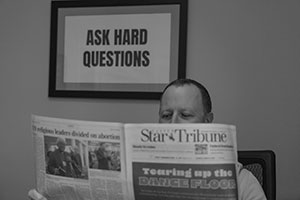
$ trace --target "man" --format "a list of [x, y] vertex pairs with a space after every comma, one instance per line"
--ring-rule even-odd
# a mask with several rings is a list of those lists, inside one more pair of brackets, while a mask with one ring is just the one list
[[[172, 82], [168, 84], [165, 88], [161, 97], [160, 103], [159, 114], [159, 123], [212, 123], [214, 116], [212, 112], [212, 105], [209, 93], [205, 87], [196, 81], [189, 79], [180, 79]], [[259, 183], [255, 177], [247, 170], [242, 168], [242, 164], [238, 163], [238, 180], [237, 180], [239, 187], [239, 200], [266, 200], [265, 195]]]
[[[178, 79], [168, 84], [164, 90], [160, 100], [159, 117], [159, 123], [212, 123], [214, 117], [212, 111], [212, 105], [209, 93], [205, 87], [196, 81], [189, 79]], [[239, 200], [265, 200], [266, 198], [264, 193], [259, 183], [252, 173], [247, 170], [242, 168], [242, 164], [238, 163], [238, 175], [237, 179], [239, 190]]]
[[81, 177], [82, 173], [82, 161], [81, 156], [79, 150], [79, 148], [77, 146], [73, 146], [71, 150], [71, 163], [74, 170], [74, 173], [75, 177]]
[[67, 165], [68, 153], [66, 152], [65, 151], [66, 142], [64, 138], [59, 138], [61, 137], [57, 138], [56, 144], [58, 148], [53, 152], [50, 155], [47, 167], [47, 171], [51, 174], [55, 175], [66, 176], [67, 174]]
[[109, 167], [110, 157], [109, 157], [107, 152], [106, 145], [105, 143], [101, 143], [97, 151], [95, 152], [97, 157], [98, 163], [98, 169], [103, 169], [107, 170], [111, 169]]

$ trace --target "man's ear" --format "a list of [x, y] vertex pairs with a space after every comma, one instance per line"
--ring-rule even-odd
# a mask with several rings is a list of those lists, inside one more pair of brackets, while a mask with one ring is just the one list
[[209, 113], [207, 113], [205, 117], [205, 121], [204, 119], [205, 123], [212, 123], [214, 118], [214, 114], [211, 112]]

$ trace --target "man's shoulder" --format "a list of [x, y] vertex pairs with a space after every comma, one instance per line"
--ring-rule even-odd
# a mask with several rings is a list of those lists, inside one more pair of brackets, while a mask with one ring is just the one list
[[248, 169], [244, 168], [242, 164], [241, 163], [237, 163], [237, 170], [238, 180], [240, 180], [242, 182], [254, 182], [260, 185], [258, 181], [252, 173]]
[[54, 150], [50, 155], [50, 158], [53, 157], [55, 158], [59, 156], [60, 154], [60, 153], [59, 149]]
[[53, 154], [59, 154], [59, 149], [55, 149], [52, 153]]
[[238, 199], [244, 200], [251, 199], [266, 200], [266, 198], [262, 188], [260, 184], [256, 178], [249, 170], [245, 169], [241, 163], [237, 163], [237, 169], [238, 175], [237, 179], [239, 188], [239, 194], [240, 198]]

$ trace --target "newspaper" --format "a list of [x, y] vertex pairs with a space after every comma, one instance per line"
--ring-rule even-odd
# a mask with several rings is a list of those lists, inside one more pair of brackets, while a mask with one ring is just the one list
[[159, 199], [170, 200], [178, 199], [182, 200], [223, 199], [234, 200], [238, 199], [237, 176], [236, 168], [237, 158], [236, 131], [235, 126], [219, 124], [127, 124], [108, 122], [97, 122], [52, 118], [32, 115], [32, 129], [35, 146], [36, 158], [36, 172], [37, 190], [49, 200], [71, 199], [76, 200], [149, 200]]

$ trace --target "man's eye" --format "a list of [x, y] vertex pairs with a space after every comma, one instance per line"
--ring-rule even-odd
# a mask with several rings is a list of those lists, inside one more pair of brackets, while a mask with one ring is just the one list
[[171, 118], [172, 114], [170, 113], [164, 113], [166, 114], [162, 114], [161, 117], [163, 119], [167, 119]]
[[181, 113], [181, 116], [184, 118], [189, 118], [193, 117], [193, 115], [189, 113]]

